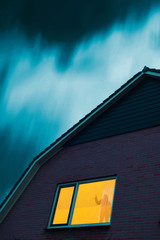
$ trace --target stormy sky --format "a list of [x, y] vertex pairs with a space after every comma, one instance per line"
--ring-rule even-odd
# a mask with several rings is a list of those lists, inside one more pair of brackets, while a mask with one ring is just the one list
[[34, 157], [81, 118], [100, 103], [114, 91], [146, 65], [152, 68], [160, 68], [160, 4], [158, 0], [136, 0], [132, 1], [124, 0], [83, 0], [79, 1], [71, 0], [0, 0], [0, 201], [1, 203]]

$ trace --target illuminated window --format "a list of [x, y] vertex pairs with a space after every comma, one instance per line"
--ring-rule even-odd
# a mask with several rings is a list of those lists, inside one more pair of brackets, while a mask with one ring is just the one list
[[49, 223], [48, 228], [74, 227], [85, 226], [106, 225], [110, 225], [111, 221], [111, 216], [113, 204], [114, 192], [115, 188], [116, 178], [110, 178], [104, 179], [84, 181], [74, 183], [59, 185], [56, 192], [55, 200], [53, 206], [51, 217]]

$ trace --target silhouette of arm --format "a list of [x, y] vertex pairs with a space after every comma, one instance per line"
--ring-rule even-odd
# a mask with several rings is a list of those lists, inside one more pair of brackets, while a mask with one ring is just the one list
[[99, 202], [96, 194], [95, 199], [95, 201], [97, 205], [100, 205], [101, 201], [100, 199]]

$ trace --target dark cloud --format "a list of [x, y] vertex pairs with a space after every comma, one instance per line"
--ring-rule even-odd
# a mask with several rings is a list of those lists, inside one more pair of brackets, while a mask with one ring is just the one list
[[15, 28], [23, 31], [30, 40], [34, 40], [37, 36], [41, 36], [44, 41], [48, 44], [58, 44], [67, 49], [71, 52], [71, 49], [80, 41], [85, 38], [87, 38], [100, 31], [104, 31], [115, 22], [118, 21], [123, 22], [133, 11], [137, 20], [142, 17], [148, 12], [151, 7], [159, 2], [158, 0], [136, 0], [132, 1], [126, 0], [81, 0], [77, 1], [73, 0], [16, 0], [1, 0], [0, 7], [0, 31], [5, 32]]
[[21, 134], [19, 134], [13, 143], [12, 130], [13, 127], [12, 124], [7, 124], [0, 132], [0, 160], [1, 158], [0, 165], [0, 184], [0, 202], [4, 200], [5, 195], [10, 191], [14, 184], [17, 180], [22, 174], [24, 170], [28, 165], [29, 159], [33, 159], [36, 153], [36, 144], [32, 141], [26, 143], [25, 140]]
[[2, 99], [5, 92], [5, 83], [7, 76], [9, 68], [9, 66], [7, 62], [1, 69], [0, 67], [0, 101]]

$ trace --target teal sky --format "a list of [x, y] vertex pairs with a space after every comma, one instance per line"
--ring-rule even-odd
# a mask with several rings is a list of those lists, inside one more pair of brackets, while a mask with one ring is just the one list
[[[33, 29], [37, 33], [35, 35], [26, 29], [18, 25], [1, 32], [0, 37], [0, 136], [1, 143], [0, 148], [0, 203], [4, 199], [34, 157], [74, 124], [94, 108], [136, 73], [142, 70], [145, 65], [151, 68], [160, 68], [160, 5], [155, 1], [140, 17], [134, 8], [129, 12], [125, 13], [125, 17], [117, 18], [113, 16], [107, 20], [105, 27], [97, 29], [97, 27], [92, 29], [88, 28], [89, 35], [86, 28], [82, 37], [77, 33], [71, 41], [66, 32], [61, 41], [59, 34], [51, 36], [50, 42], [43, 31], [39, 34]], [[63, 34], [65, 29], [61, 29]]]

